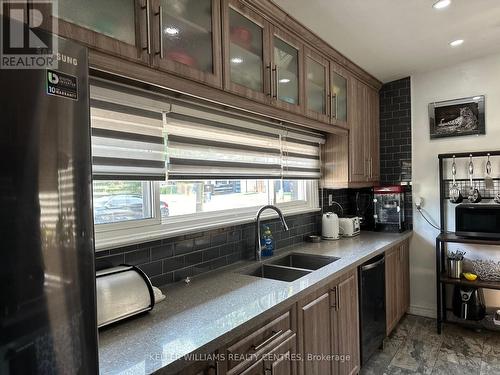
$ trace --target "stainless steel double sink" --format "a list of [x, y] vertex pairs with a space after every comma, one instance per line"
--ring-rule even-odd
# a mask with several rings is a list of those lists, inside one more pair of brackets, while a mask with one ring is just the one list
[[336, 261], [341, 258], [312, 254], [292, 253], [260, 265], [259, 267], [240, 272], [240, 273], [252, 276], [290, 282], [300, 278], [310, 273]]

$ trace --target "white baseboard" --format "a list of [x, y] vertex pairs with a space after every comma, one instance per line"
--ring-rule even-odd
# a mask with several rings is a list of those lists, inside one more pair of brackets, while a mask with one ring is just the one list
[[410, 305], [408, 312], [409, 314], [431, 318], [436, 318], [436, 311], [435, 307], [429, 307], [413, 305]]

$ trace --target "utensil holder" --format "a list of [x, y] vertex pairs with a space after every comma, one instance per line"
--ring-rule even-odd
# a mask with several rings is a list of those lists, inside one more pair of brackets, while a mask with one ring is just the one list
[[461, 277], [463, 266], [463, 261], [461, 260], [451, 259], [447, 259], [447, 267], [448, 277], [456, 279], [460, 279]]

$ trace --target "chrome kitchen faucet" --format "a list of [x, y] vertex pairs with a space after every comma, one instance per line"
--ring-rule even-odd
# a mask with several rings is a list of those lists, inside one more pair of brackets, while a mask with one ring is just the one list
[[263, 211], [267, 209], [271, 209], [277, 212], [282, 224], [283, 229], [287, 231], [289, 230], [288, 226], [284, 218], [282, 211], [274, 205], [265, 205], [260, 208], [257, 213], [256, 220], [256, 224], [257, 228], [256, 233], [257, 233], [256, 244], [256, 250], [255, 257], [257, 261], [261, 261], [261, 255], [263, 247], [261, 245], [261, 236], [260, 221], [260, 217]]

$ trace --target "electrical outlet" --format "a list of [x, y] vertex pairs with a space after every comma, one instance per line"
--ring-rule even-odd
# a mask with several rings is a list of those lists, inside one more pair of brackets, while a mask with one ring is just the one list
[[424, 203], [424, 199], [421, 197], [417, 197], [415, 200], [415, 205], [418, 210], [422, 209], [422, 207]]
[[330, 207], [333, 203], [333, 196], [334, 195], [330, 194], [328, 196], [328, 204]]

